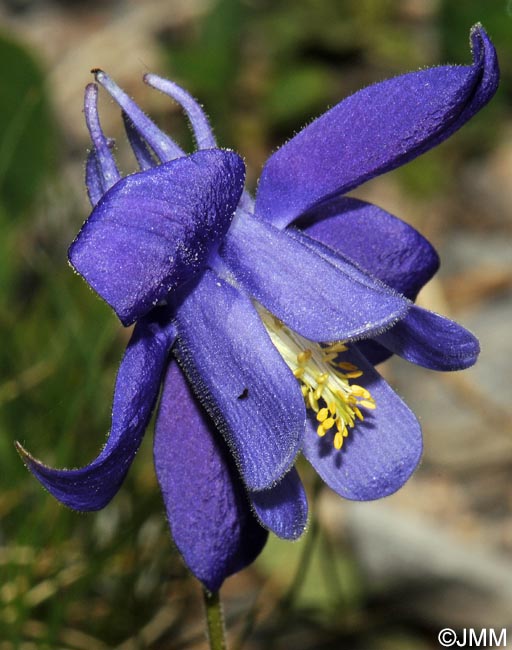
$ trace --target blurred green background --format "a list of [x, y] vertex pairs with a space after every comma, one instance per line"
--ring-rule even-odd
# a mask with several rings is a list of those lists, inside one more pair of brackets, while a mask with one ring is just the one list
[[[0, 650], [205, 648], [200, 593], [172, 547], [153, 470], [149, 433], [121, 491], [102, 513], [78, 515], [57, 504], [28, 474], [12, 446], [17, 439], [44, 462], [61, 467], [82, 465], [96, 455], [108, 430], [113, 380], [128, 333], [121, 330], [113, 314], [67, 266], [66, 249], [89, 212], [82, 178], [88, 141], [81, 111], [82, 93], [92, 67], [104, 67], [164, 127], [186, 147], [191, 145], [184, 121], [175, 105], [144, 87], [140, 78], [148, 69], [181, 82], [206, 106], [220, 143], [244, 154], [253, 187], [267, 155], [314, 116], [364, 85], [423, 66], [470, 62], [468, 36], [471, 25], [482, 21], [497, 46], [504, 80], [493, 103], [451, 140], [411, 164], [359, 189], [354, 195], [374, 201], [417, 226], [440, 250], [444, 269], [421, 297], [422, 304], [456, 317], [478, 334], [484, 344], [481, 364], [473, 371], [442, 377], [394, 360], [382, 372], [422, 417], [425, 433], [424, 465], [400, 493], [378, 504], [345, 504], [326, 490], [317, 493], [305, 465], [302, 469], [316, 512], [305, 540], [291, 545], [273, 539], [254, 567], [227, 581], [224, 590], [231, 648], [416, 650], [439, 647], [435, 636], [440, 628], [512, 626], [512, 433], [511, 386], [512, 256], [512, 3], [504, 0], [245, 0], [116, 0], [109, 1], [3, 0], [0, 15]], [[134, 170], [115, 107], [103, 97], [102, 116], [107, 135], [117, 138], [117, 157], [126, 172]]]

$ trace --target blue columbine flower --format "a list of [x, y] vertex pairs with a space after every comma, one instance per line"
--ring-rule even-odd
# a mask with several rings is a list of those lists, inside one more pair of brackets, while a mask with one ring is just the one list
[[443, 66], [399, 76], [361, 90], [316, 119], [271, 156], [264, 166], [254, 201], [244, 189], [244, 163], [235, 152], [219, 149], [202, 109], [182, 88], [154, 75], [145, 75], [146, 83], [176, 99], [190, 118], [198, 151], [186, 156], [101, 69], [94, 71], [97, 80], [121, 107], [127, 134], [141, 171], [121, 178], [97, 114], [97, 85], [86, 87], [85, 114], [93, 145], [86, 164], [86, 183], [93, 210], [70, 249], [70, 263], [115, 311], [124, 325], [136, 324], [116, 378], [110, 434], [103, 450], [91, 464], [78, 470], [51, 470], [21, 449], [29, 468], [52, 494], [75, 510], [96, 510], [106, 505], [119, 488], [139, 446], [163, 382], [154, 447], [155, 464], [175, 542], [193, 573], [212, 591], [228, 576], [252, 561], [262, 549], [269, 529], [284, 538], [297, 538], [306, 526], [307, 501], [293, 462], [301, 451], [329, 486], [347, 499], [369, 500], [393, 493], [408, 479], [419, 461], [422, 447], [420, 427], [411, 412], [373, 368], [392, 353], [437, 371], [461, 369], [474, 364], [479, 351], [477, 339], [457, 324], [413, 304], [417, 292], [438, 268], [438, 257], [429, 243], [413, 228], [377, 207], [342, 195], [370, 178], [403, 164], [443, 141], [476, 113], [494, 95], [499, 77], [494, 48], [480, 25], [471, 31], [473, 62], [471, 66]]

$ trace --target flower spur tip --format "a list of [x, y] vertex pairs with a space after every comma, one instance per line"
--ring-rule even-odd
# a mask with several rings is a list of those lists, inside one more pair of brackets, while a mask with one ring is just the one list
[[481, 36], [486, 36], [487, 34], [481, 22], [477, 22], [471, 27], [470, 32], [470, 37], [473, 38], [477, 33]]
[[44, 463], [31, 454], [19, 441], [14, 441], [14, 446], [26, 466], [33, 471], [34, 468], [43, 468], [50, 469], [50, 466]]
[[14, 441], [14, 446], [21, 458], [26, 467], [38, 478], [39, 478], [37, 469], [43, 470], [47, 470], [51, 471], [52, 469], [50, 466], [44, 463], [31, 454], [19, 441]]
[[30, 459], [34, 458], [31, 455], [18, 440], [14, 441], [14, 446], [16, 450], [24, 460], [26, 459]]

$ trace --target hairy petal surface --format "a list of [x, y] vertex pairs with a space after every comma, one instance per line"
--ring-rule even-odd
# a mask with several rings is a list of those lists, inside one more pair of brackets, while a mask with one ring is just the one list
[[324, 341], [347, 340], [379, 333], [404, 315], [409, 307], [408, 301], [369, 276], [350, 262], [339, 258], [335, 265], [291, 235], [289, 231], [284, 232], [247, 214], [243, 214], [234, 221], [220, 248], [219, 253], [239, 283], [274, 315], [299, 334], [313, 341]]
[[296, 470], [292, 468], [277, 485], [270, 489], [258, 492], [250, 492], [249, 495], [256, 515], [261, 524], [281, 538], [292, 540], [298, 539], [304, 532], [307, 524], [308, 510], [307, 497], [302, 483]]
[[475, 336], [454, 321], [433, 312], [421, 308], [417, 306], [413, 306], [405, 318], [389, 330], [376, 337], [376, 341], [389, 350], [411, 362], [433, 370], [444, 371], [462, 370], [471, 366], [476, 362], [480, 350], [479, 343]]
[[174, 325], [160, 323], [154, 319], [143, 319], [136, 326], [118, 371], [113, 402], [111, 431], [104, 448], [96, 459], [83, 468], [67, 470], [49, 468], [34, 458], [18, 444], [18, 448], [27, 467], [50, 493], [67, 506], [80, 511], [91, 511], [103, 508], [117, 492], [138, 450], [155, 403], [168, 353], [175, 336]]
[[384, 497], [396, 491], [407, 481], [419, 462], [422, 451], [422, 439], [420, 426], [414, 415], [362, 355], [352, 348], [344, 357], [363, 371], [363, 376], [357, 379], [357, 383], [369, 390], [376, 403], [376, 410], [365, 412], [365, 421], [358, 421], [345, 440], [341, 450], [335, 450], [331, 436], [319, 437], [316, 432], [316, 420], [311, 416], [306, 426], [303, 453], [324, 481], [336, 492], [345, 498], [364, 501]]
[[264, 167], [258, 187], [255, 212], [260, 217], [279, 227], [283, 227], [318, 203], [336, 194], [345, 193], [367, 180], [401, 165], [440, 143], [458, 129], [490, 100], [497, 88], [499, 73], [495, 50], [482, 27], [476, 25], [471, 32], [473, 64], [469, 66], [443, 66], [406, 74], [365, 88], [346, 99], [310, 124], [270, 157]]
[[374, 205], [353, 198], [341, 197], [322, 204], [302, 219], [296, 225], [311, 237], [332, 249], [337, 253], [349, 258], [369, 273], [413, 301], [422, 287], [428, 282], [439, 268], [439, 258], [433, 246], [413, 227], [382, 209]]
[[[339, 251], [336, 252], [331, 248], [322, 243], [316, 239], [312, 239], [309, 235], [304, 232], [288, 227], [287, 231], [290, 236], [296, 239], [336, 267], [340, 265], [340, 258], [346, 268], [350, 268], [350, 264], [354, 267], [355, 263]], [[354, 344], [373, 365], [383, 362], [392, 356], [392, 352], [378, 343], [372, 338], [361, 338], [357, 337]], [[404, 297], [409, 306], [409, 309], [413, 307], [413, 303]], [[391, 323], [390, 328], [394, 326], [398, 321]], [[374, 277], [374, 282], [379, 282], [378, 278]]]
[[123, 110], [122, 114], [123, 122], [130, 146], [138, 163], [139, 167], [142, 171], [149, 169], [156, 166], [157, 162], [146, 142], [142, 137], [127, 114]]
[[[97, 182], [101, 182], [104, 192], [114, 185], [121, 177], [110, 148], [110, 143], [104, 134], [99, 119], [97, 104], [98, 90], [96, 84], [88, 84], [85, 90], [84, 105], [84, 112], [86, 124], [93, 144], [98, 174]], [[86, 183], [89, 175], [86, 170]]]
[[85, 181], [88, 195], [90, 202], [93, 207], [97, 204], [105, 192], [106, 191], [104, 179], [100, 171], [96, 150], [92, 149], [88, 154], [86, 161], [85, 172]]
[[211, 591], [217, 591], [228, 576], [240, 570], [252, 562], [264, 547], [268, 534], [258, 523], [252, 512], [244, 487], [222, 438], [214, 429], [206, 413], [199, 408], [181, 371], [175, 362], [171, 362], [167, 371], [155, 429], [154, 453], [155, 469], [162, 492], [173, 538], [188, 568]]
[[69, 253], [70, 262], [92, 287], [116, 312], [123, 324], [128, 325], [142, 316], [185, 281], [190, 279], [203, 268], [213, 248], [221, 239], [228, 228], [242, 192], [245, 172], [242, 160], [233, 152], [208, 149], [124, 178], [103, 196], [71, 246]]
[[202, 108], [196, 100], [186, 91], [174, 82], [163, 78], [153, 74], [145, 74], [144, 79], [145, 83], [162, 92], [168, 95], [180, 104], [188, 117], [190, 121], [198, 149], [205, 149], [218, 147], [208, 119]]
[[[302, 220], [300, 224], [308, 235], [342, 255], [347, 256], [377, 278], [411, 299], [415, 298], [419, 290], [437, 270], [439, 262], [438, 257], [432, 246], [415, 229], [377, 207], [349, 198], [341, 198], [319, 207], [316, 212]], [[475, 363], [479, 352], [478, 340], [469, 332], [454, 321], [413, 305], [406, 316], [373, 340], [358, 341], [359, 350], [374, 364], [382, 362], [394, 353], [418, 365], [437, 370], [457, 370], [467, 368]]]
[[300, 389], [292, 373], [272, 343], [257, 313], [248, 298], [237, 289], [207, 270], [178, 308], [176, 319], [178, 337], [175, 352], [199, 399], [225, 438], [234, 455], [246, 486], [251, 490], [263, 490], [278, 482], [291, 466], [300, 448], [304, 431], [305, 409]]

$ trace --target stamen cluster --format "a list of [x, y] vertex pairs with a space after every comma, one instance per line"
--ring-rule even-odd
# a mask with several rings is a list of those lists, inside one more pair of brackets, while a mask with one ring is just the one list
[[342, 341], [327, 345], [322, 345], [308, 340], [285, 326], [282, 322], [259, 305], [255, 305], [271, 339], [286, 363], [300, 383], [306, 407], [314, 411], [318, 422], [317, 433], [322, 437], [329, 433], [334, 433], [333, 444], [336, 450], [341, 449], [344, 440], [355, 425], [357, 419], [361, 421], [365, 418], [360, 408], [376, 409], [375, 401], [368, 390], [358, 384], [351, 384], [349, 380], [361, 377], [364, 373], [352, 362], [340, 360], [340, 356], [349, 349]]

